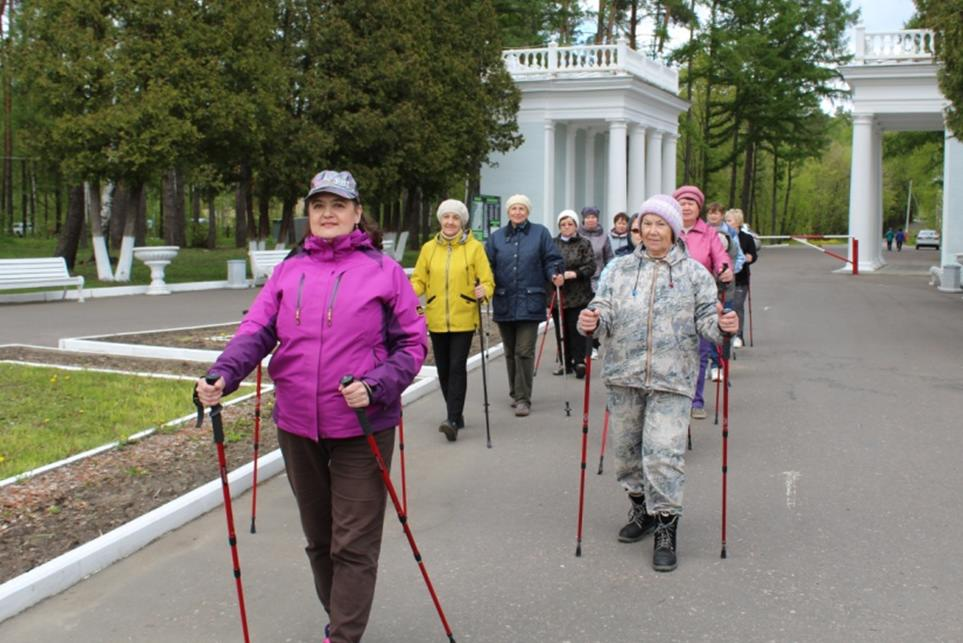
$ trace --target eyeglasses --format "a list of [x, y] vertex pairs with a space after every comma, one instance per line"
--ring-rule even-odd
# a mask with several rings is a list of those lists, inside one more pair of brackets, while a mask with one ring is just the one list
[[633, 228], [632, 227], [631, 232], [636, 234], [640, 234], [640, 229], [638, 228]]

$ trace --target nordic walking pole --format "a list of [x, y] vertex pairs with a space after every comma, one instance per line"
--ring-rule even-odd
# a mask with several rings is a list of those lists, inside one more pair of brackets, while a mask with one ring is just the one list
[[262, 385], [262, 365], [259, 361], [256, 371], [256, 392], [254, 416], [253, 459], [252, 490], [252, 501], [250, 533], [256, 533], [257, 482], [261, 417]]
[[[384, 484], [389, 495], [421, 573], [450, 643], [454, 643], [455, 640], [418, 549], [411, 531], [406, 513], [399, 500], [382, 455], [373, 434], [373, 430], [364, 408], [353, 408], [370, 449], [375, 459]], [[351, 375], [345, 375], [340, 381], [342, 388], [349, 385], [356, 379]]]
[[[722, 365], [723, 369], [723, 414], [722, 437], [722, 495], [721, 558], [727, 558], [726, 539], [727, 515], [727, 459], [729, 424], [729, 365], [728, 360], [724, 360]], [[731, 336], [727, 332], [724, 336], [724, 344], [728, 344], [731, 340]], [[724, 313], [729, 312], [728, 308], [724, 309]]]
[[533, 372], [533, 377], [537, 376], [537, 373], [545, 343], [548, 331], [548, 326], [552, 319], [552, 312], [554, 308], [556, 293], [553, 292], [550, 301], [546, 318], [546, 324], [536, 359]]
[[[233, 574], [235, 579], [244, 641], [248, 643], [250, 639], [248, 629], [239, 561], [229, 485], [227, 474], [227, 468], [224, 444], [224, 434], [221, 413], [222, 408], [221, 404], [216, 404], [210, 407], [210, 416], [213, 429], [213, 439], [216, 446], [228, 532], [228, 540], [231, 551], [233, 566]], [[200, 401], [195, 387], [193, 399], [198, 412], [197, 421], [197, 427], [202, 427], [204, 407]], [[208, 376], [204, 378], [209, 385], [214, 385], [219, 378], [215, 376]]]
[[[722, 377], [721, 377], [716, 381], [715, 402], [715, 411], [714, 424], [719, 425], [719, 394]], [[719, 369], [722, 370], [723, 352], [721, 347], [717, 346], [716, 351], [719, 361]], [[721, 304], [725, 309], [726, 303], [725, 287], [723, 288], [720, 296]], [[728, 268], [728, 264], [723, 264], [722, 273]]]
[[688, 450], [692, 451], [692, 446], [691, 425], [691, 421], [690, 423], [687, 430], [687, 444]]
[[[489, 403], [487, 387], [487, 380], [485, 336], [484, 321], [482, 311], [482, 302], [480, 298], [477, 300], [479, 320], [479, 333], [481, 352], [481, 362], [483, 385], [484, 412], [485, 416], [487, 448], [492, 448], [489, 413]], [[476, 276], [475, 286], [480, 285], [480, 281]]]
[[[567, 365], [565, 351], [564, 306], [564, 302], [560, 286], [555, 285], [558, 303], [558, 310], [560, 339], [563, 387], [563, 392], [568, 388], [564, 385], [567, 383]], [[571, 407], [567, 398], [565, 401], [565, 416], [571, 416]]]
[[601, 446], [599, 464], [597, 475], [603, 475], [603, 463], [606, 446], [610, 415], [608, 407], [606, 406], [604, 414], [603, 425], [603, 429], [601, 441]]
[[580, 472], [579, 501], [576, 557], [581, 557], [581, 550], [585, 485], [586, 467], [587, 443], [589, 423], [590, 393], [591, 369], [592, 359], [591, 355], [592, 347], [592, 334], [587, 334], [586, 339], [586, 354], [585, 363], [586, 367], [583, 406], [582, 433]]
[[403, 409], [402, 410], [399, 419], [399, 453], [401, 470], [402, 498], [404, 511], [407, 513], [407, 491], [406, 478], [405, 455], [404, 432]]

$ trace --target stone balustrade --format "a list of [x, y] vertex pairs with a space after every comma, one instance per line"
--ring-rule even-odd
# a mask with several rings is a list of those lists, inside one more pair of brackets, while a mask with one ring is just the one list
[[854, 29], [854, 64], [886, 64], [906, 62], [933, 62], [936, 44], [936, 34], [932, 30], [914, 29], [886, 32], [866, 32], [863, 27], [859, 26]]
[[651, 60], [629, 47], [626, 40], [620, 39], [618, 44], [562, 46], [552, 43], [543, 48], [510, 49], [502, 52], [506, 68], [516, 81], [569, 77], [574, 78], [597, 77], [607, 75], [633, 75], [674, 94], [678, 92], [678, 71]]

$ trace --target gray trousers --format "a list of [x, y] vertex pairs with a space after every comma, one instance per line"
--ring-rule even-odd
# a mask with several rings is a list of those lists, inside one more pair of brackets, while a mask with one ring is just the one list
[[510, 395], [514, 400], [531, 405], [535, 349], [539, 322], [529, 321], [499, 322], [498, 326], [503, 343], [509, 383]]
[[684, 459], [691, 404], [691, 399], [684, 395], [609, 385], [607, 398], [614, 441], [614, 452], [617, 480], [628, 493], [645, 495], [649, 514], [661, 513], [681, 514], [685, 479]]

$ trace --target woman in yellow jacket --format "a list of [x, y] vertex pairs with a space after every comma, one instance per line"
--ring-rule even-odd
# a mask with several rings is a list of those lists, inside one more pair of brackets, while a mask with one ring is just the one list
[[494, 289], [494, 279], [483, 245], [470, 233], [468, 208], [461, 201], [450, 199], [442, 202], [436, 211], [441, 227], [439, 235], [423, 244], [411, 280], [413, 288], [419, 296], [425, 295], [426, 317], [441, 388], [447, 407], [447, 418], [438, 428], [452, 442], [457, 439], [457, 431], [464, 427], [463, 411], [467, 384], [466, 364], [474, 332], [479, 322], [478, 301], [492, 297]]

